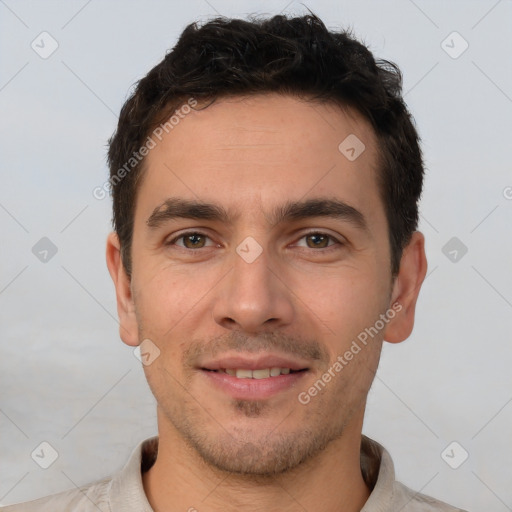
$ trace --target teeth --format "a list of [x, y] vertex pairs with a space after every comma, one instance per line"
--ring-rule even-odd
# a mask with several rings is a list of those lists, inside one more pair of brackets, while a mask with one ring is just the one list
[[238, 378], [245, 378], [262, 379], [270, 377], [275, 377], [281, 375], [286, 375], [290, 373], [290, 368], [285, 368], [274, 367], [270, 368], [260, 369], [255, 370], [243, 369], [222, 369], [218, 370], [219, 372], [229, 374], [227, 375], [235, 376]]
[[270, 369], [266, 369], [253, 370], [252, 373], [252, 377], [255, 379], [259, 379], [268, 378], [270, 375]]
[[236, 377], [239, 378], [252, 378], [252, 370], [238, 369], [236, 371]]

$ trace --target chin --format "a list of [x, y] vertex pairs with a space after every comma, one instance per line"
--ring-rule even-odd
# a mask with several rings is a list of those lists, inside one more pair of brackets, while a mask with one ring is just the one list
[[281, 433], [277, 435], [275, 425], [274, 430], [270, 430], [268, 434], [260, 434], [250, 429], [238, 430], [237, 435], [224, 432], [217, 440], [203, 433], [199, 438], [195, 436], [188, 439], [189, 444], [196, 451], [206, 464], [222, 472], [243, 476], [258, 477], [272, 477], [292, 471], [321, 453], [331, 441], [340, 437], [342, 433], [341, 429], [329, 430], [315, 429], [315, 435], [309, 429], [298, 432]]

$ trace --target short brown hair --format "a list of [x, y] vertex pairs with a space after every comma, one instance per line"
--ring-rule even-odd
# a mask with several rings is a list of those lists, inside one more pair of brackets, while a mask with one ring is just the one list
[[275, 16], [269, 19], [251, 20], [216, 18], [200, 26], [195, 22], [187, 26], [172, 51], [141, 80], [122, 108], [116, 132], [109, 141], [108, 157], [113, 204], [113, 226], [120, 239], [122, 259], [127, 273], [131, 276], [131, 248], [136, 198], [144, 160], [135, 161], [130, 172], [119, 173], [139, 149], [157, 124], [190, 98], [212, 102], [221, 97], [275, 92], [294, 95], [354, 108], [371, 123], [378, 139], [380, 159], [379, 188], [387, 216], [391, 254], [391, 276], [397, 275], [402, 252], [418, 224], [418, 202], [421, 195], [424, 171], [418, 133], [401, 95], [402, 79], [399, 68], [389, 61], [375, 60], [368, 48], [346, 31], [334, 32], [328, 30], [320, 19], [313, 14], [300, 17]]

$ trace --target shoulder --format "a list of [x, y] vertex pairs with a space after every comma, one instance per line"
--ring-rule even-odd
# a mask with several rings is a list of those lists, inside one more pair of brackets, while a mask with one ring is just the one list
[[28, 502], [8, 506], [0, 508], [0, 512], [59, 512], [63, 511], [84, 512], [131, 512], [152, 511], [144, 492], [141, 472], [149, 469], [156, 459], [158, 444], [158, 436], [141, 441], [133, 451], [123, 468], [107, 478], [97, 480], [86, 485]]
[[108, 500], [108, 489], [112, 480], [109, 478], [86, 485], [79, 488], [69, 490], [31, 501], [8, 506], [4, 507], [0, 507], [0, 512], [57, 512], [67, 510], [72, 510], [78, 512], [111, 512]]
[[368, 485], [372, 490], [370, 496], [361, 512], [392, 512], [396, 511], [407, 512], [466, 512], [458, 508], [426, 495], [414, 491], [395, 479], [395, 473], [393, 461], [389, 453], [380, 443], [364, 436], [362, 448], [362, 468]]
[[466, 512], [461, 509], [452, 506], [446, 503], [426, 495], [416, 492], [399, 482], [395, 482], [393, 496], [394, 494], [394, 502], [395, 506], [401, 506], [400, 510], [404, 512]]

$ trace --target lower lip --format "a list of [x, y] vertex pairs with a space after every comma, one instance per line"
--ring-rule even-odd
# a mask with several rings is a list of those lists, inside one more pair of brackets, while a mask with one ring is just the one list
[[213, 371], [201, 370], [201, 373], [216, 387], [232, 397], [236, 399], [255, 400], [261, 400], [269, 398], [278, 393], [289, 389], [295, 386], [299, 380], [303, 378], [308, 372], [304, 371], [260, 379], [246, 378], [239, 378], [223, 373]]

